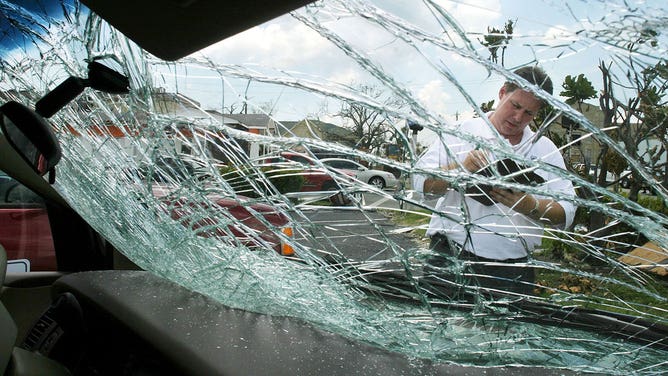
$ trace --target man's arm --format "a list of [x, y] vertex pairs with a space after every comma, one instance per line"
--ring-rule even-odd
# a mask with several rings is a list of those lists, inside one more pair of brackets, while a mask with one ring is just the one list
[[[423, 192], [428, 193], [441, 195], [446, 193], [449, 188], [448, 182], [442, 179], [434, 177], [426, 178], [423, 184]], [[442, 168], [443, 171], [454, 170], [459, 166], [455, 163], [449, 165]]]
[[[462, 162], [461, 166], [457, 163], [451, 163], [446, 166], [442, 166], [440, 170], [447, 171], [455, 170], [462, 168], [470, 172], [478, 171], [489, 164], [489, 158], [487, 153], [481, 150], [471, 150]], [[449, 184], [445, 180], [433, 177], [425, 179], [423, 186], [423, 193], [441, 194], [445, 194], [449, 188]]]
[[565, 209], [557, 202], [551, 199], [539, 199], [532, 195], [521, 191], [513, 191], [501, 188], [495, 188], [490, 191], [491, 198], [500, 203], [511, 208], [515, 211], [531, 218], [553, 226], [562, 225], [566, 220]]

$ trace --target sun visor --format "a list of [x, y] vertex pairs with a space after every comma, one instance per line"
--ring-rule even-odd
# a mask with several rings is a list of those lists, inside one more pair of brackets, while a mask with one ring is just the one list
[[265, 0], [239, 0], [229, 1], [207, 0], [138, 1], [122, 0], [115, 1], [83, 0], [84, 4], [101, 17], [147, 51], [160, 58], [170, 61], [176, 60], [233, 35], [277, 17], [314, 1], [312, 0], [289, 0], [285, 1]]

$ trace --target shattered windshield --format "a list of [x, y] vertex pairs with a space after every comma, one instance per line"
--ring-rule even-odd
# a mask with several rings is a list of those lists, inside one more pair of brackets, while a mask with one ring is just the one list
[[[49, 119], [64, 150], [54, 186], [77, 212], [124, 255], [141, 267], [239, 309], [300, 318], [333, 332], [423, 360], [477, 366], [527, 365], [611, 374], [658, 374], [665, 370], [668, 327], [668, 210], [667, 117], [666, 6], [662, 1], [502, 1], [325, 1], [314, 3], [170, 63], [150, 55], [77, 2], [0, 2], [3, 13], [1, 88], [3, 102], [12, 100], [31, 106], [69, 76], [86, 77], [88, 61], [97, 61], [129, 76], [130, 94], [110, 94], [88, 89]], [[338, 169], [321, 162], [326, 158], [350, 159], [369, 169]], [[520, 69], [539, 66], [552, 84], [545, 77]]]

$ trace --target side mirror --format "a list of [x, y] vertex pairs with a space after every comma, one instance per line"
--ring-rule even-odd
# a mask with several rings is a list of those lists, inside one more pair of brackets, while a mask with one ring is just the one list
[[29, 108], [17, 102], [11, 101], [0, 106], [0, 128], [4, 136], [8, 142], [25, 161], [41, 176], [52, 170], [61, 158], [61, 150], [55, 135], [52, 130], [50, 124], [41, 116]]

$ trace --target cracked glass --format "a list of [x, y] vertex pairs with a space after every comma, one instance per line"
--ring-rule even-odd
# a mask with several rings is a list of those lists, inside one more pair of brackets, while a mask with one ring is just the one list
[[[49, 119], [64, 150], [54, 187], [87, 222], [136, 265], [234, 307], [256, 312], [300, 318], [333, 332], [423, 360], [477, 366], [524, 365], [610, 374], [660, 374], [666, 367], [668, 243], [666, 137], [666, 5], [659, 1], [539, 1], [521, 5], [513, 1], [326, 1], [312, 4], [170, 63], [145, 52], [78, 2], [0, 2], [3, 15], [1, 90], [4, 101], [13, 100], [31, 106], [69, 76], [86, 77], [88, 61], [97, 61], [129, 77], [129, 94], [110, 94], [88, 89]], [[552, 80], [552, 91], [513, 72], [538, 64]], [[530, 123], [520, 142], [508, 142], [506, 135], [525, 118]], [[510, 158], [517, 168], [489, 170], [485, 175], [475, 170]], [[338, 167], [330, 158], [355, 160], [362, 166]], [[516, 124], [496, 126], [505, 108]], [[426, 182], [440, 182], [446, 191], [431, 193]], [[563, 209], [562, 217], [551, 217], [551, 211]], [[465, 160], [471, 150], [479, 159]]]

